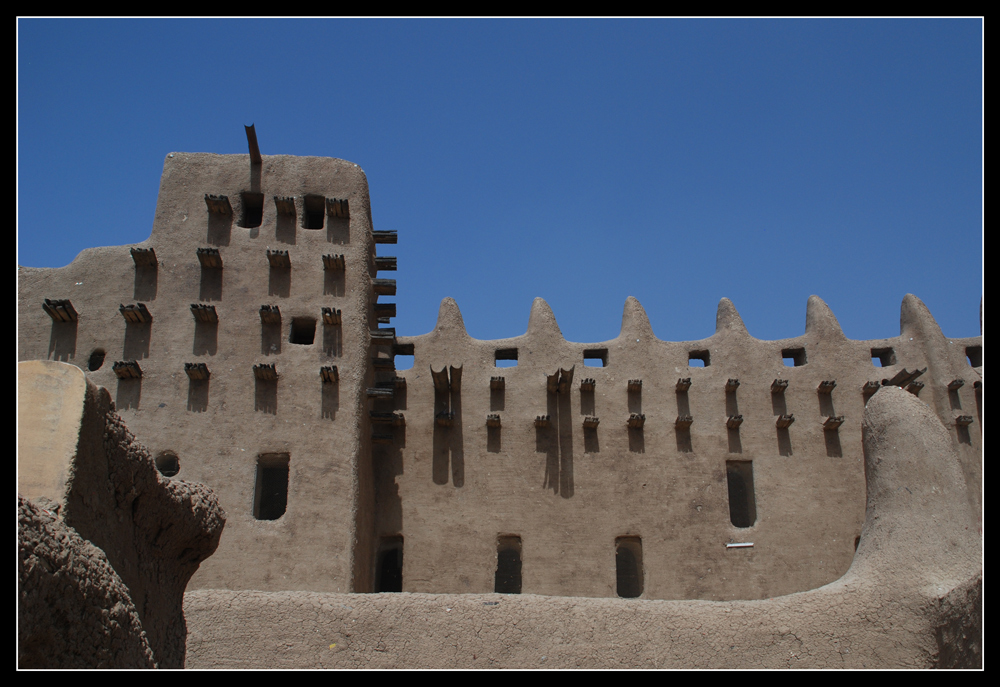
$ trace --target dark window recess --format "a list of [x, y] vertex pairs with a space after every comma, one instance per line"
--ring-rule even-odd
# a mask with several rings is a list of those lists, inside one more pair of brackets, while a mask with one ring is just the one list
[[783, 349], [781, 353], [785, 366], [802, 366], [807, 363], [806, 352], [804, 348], [795, 348], [791, 349]]
[[99, 370], [104, 364], [106, 354], [103, 349], [95, 349], [90, 356], [88, 364], [88, 369], [91, 371]]
[[978, 367], [982, 366], [982, 346], [970, 346], [966, 348], [966, 353], [969, 363], [972, 367]]
[[608, 349], [590, 349], [584, 351], [584, 360], [585, 366], [592, 367], [606, 367], [608, 359]]
[[166, 477], [172, 477], [179, 473], [179, 459], [177, 455], [170, 451], [164, 451], [157, 456], [155, 460], [155, 465], [160, 474]]
[[752, 461], [726, 461], [729, 503], [731, 523], [737, 527], [744, 528], [753, 526], [756, 520], [756, 511], [753, 480]]
[[616, 576], [617, 596], [624, 598], [636, 598], [642, 595], [643, 589], [643, 571], [641, 537], [618, 537], [616, 541]]
[[313, 344], [315, 338], [316, 324], [316, 320], [312, 318], [304, 318], [298, 317], [292, 319], [289, 343], [304, 345], [309, 345]]
[[509, 348], [507, 349], [497, 349], [495, 352], [495, 367], [511, 367], [517, 365], [518, 357], [518, 348]]
[[241, 194], [242, 214], [240, 226], [247, 228], [257, 227], [261, 226], [262, 222], [264, 199], [263, 193], [243, 192]]
[[895, 353], [893, 348], [871, 348], [871, 356], [873, 365], [879, 367], [887, 367], [896, 364], [896, 360]]
[[401, 536], [383, 537], [378, 550], [376, 564], [376, 577], [375, 592], [402, 592], [403, 539]]
[[314, 195], [306, 195], [304, 198], [304, 205], [303, 228], [308, 229], [322, 229], [324, 225], [324, 220], [326, 204], [324, 196]]
[[521, 539], [517, 536], [500, 536], [498, 540], [497, 553], [497, 566], [495, 576], [495, 593], [520, 594], [522, 587]]
[[689, 367], [708, 367], [710, 364], [710, 353], [706, 350], [699, 351], [689, 351]]
[[289, 454], [267, 454], [260, 456], [258, 462], [254, 501], [254, 517], [259, 520], [277, 520], [286, 512], [287, 504], [289, 469]]

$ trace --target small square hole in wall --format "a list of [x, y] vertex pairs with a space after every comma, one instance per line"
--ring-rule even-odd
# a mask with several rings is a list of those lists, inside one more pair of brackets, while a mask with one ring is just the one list
[[606, 367], [608, 360], [608, 350], [606, 349], [590, 349], [584, 351], [584, 363], [586, 367]]
[[871, 351], [872, 364], [876, 367], [887, 367], [896, 364], [896, 359], [894, 349], [890, 348], [873, 348]]
[[400, 355], [398, 354], [394, 356], [395, 366], [395, 370], [405, 370], [412, 369], [415, 359], [414, 355]]
[[303, 228], [316, 230], [323, 229], [326, 205], [324, 196], [316, 195], [307, 195], [304, 197], [303, 210]]
[[499, 368], [517, 366], [518, 362], [518, 348], [510, 348], [508, 349], [497, 349], [495, 353], [495, 366]]
[[807, 363], [805, 348], [794, 348], [792, 349], [783, 349], [781, 353], [783, 360], [785, 366], [801, 366]]
[[966, 348], [966, 353], [969, 363], [972, 367], [979, 367], [983, 365], [982, 356], [982, 346], [970, 346]]
[[263, 193], [246, 192], [242, 192], [241, 197], [242, 213], [240, 225], [245, 228], [261, 227], [262, 221], [264, 198]]
[[290, 337], [289, 341], [293, 344], [310, 345], [315, 341], [316, 319], [312, 318], [307, 318], [297, 317], [292, 319]]
[[706, 367], [710, 365], [710, 356], [709, 351], [705, 350], [699, 351], [689, 351], [689, 367]]

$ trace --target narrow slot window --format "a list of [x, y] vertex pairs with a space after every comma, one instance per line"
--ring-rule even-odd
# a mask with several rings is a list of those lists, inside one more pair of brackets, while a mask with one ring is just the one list
[[264, 199], [263, 193], [246, 192], [242, 192], [241, 197], [242, 213], [240, 225], [245, 228], [261, 227], [262, 222]]
[[495, 576], [495, 593], [520, 594], [522, 589], [522, 581], [521, 538], [517, 536], [499, 536], [497, 550], [497, 564]]
[[258, 460], [255, 491], [254, 496], [254, 517], [259, 520], [276, 520], [282, 517], [286, 511], [287, 505], [289, 473], [289, 454], [265, 454], [260, 456]]
[[618, 537], [616, 541], [616, 589], [618, 597], [627, 598], [638, 598], [643, 592], [643, 574], [641, 537]]
[[752, 465], [752, 461], [726, 461], [727, 473], [729, 504], [731, 522], [735, 527], [744, 528], [753, 526], [756, 520], [756, 512]]
[[376, 569], [375, 592], [402, 592], [403, 540], [402, 536], [382, 537], [379, 546], [376, 561]]
[[608, 359], [608, 349], [591, 349], [584, 351], [584, 363], [586, 367], [606, 367]]
[[497, 349], [495, 353], [495, 367], [512, 367], [518, 364], [518, 348], [510, 348], [508, 349]]
[[303, 206], [304, 211], [303, 216], [303, 228], [307, 229], [316, 230], [323, 229], [324, 225], [325, 209], [326, 205], [324, 196], [316, 195], [305, 195]]
[[290, 338], [290, 343], [302, 345], [310, 345], [314, 342], [316, 327], [316, 320], [312, 318], [301, 318], [297, 317], [292, 319]]

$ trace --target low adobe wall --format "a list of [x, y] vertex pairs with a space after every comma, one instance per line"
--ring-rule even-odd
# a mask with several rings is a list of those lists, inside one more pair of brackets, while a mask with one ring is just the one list
[[522, 595], [339, 594], [198, 590], [184, 596], [188, 629], [188, 668], [470, 668], [474, 667], [547, 668], [878, 668], [981, 667], [982, 566], [981, 540], [960, 462], [947, 430], [927, 405], [902, 389], [884, 386], [869, 402], [862, 422], [868, 507], [859, 547], [851, 567], [841, 579], [811, 591], [758, 601], [643, 601]]

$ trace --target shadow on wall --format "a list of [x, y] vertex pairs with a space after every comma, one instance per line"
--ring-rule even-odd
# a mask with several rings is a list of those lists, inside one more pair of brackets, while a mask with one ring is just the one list
[[54, 360], [59, 361], [66, 362], [75, 357], [77, 333], [77, 320], [67, 322], [53, 322], [50, 333], [50, 339], [48, 351], [48, 357]]
[[193, 355], [215, 355], [217, 351], [218, 331], [218, 322], [209, 322], [196, 320], [194, 337], [192, 351]]
[[215, 268], [201, 266], [201, 275], [199, 299], [203, 301], [216, 301], [221, 300], [223, 292], [223, 269]]
[[141, 393], [141, 378], [126, 378], [118, 380], [118, 384], [116, 398], [116, 406], [119, 410], [132, 409], [138, 409]]
[[282, 343], [282, 326], [280, 322], [277, 323], [261, 323], [261, 353], [265, 355], [280, 354]]
[[327, 242], [334, 244], [350, 244], [350, 231], [349, 218], [329, 216], [327, 218], [328, 229], [327, 234]]
[[536, 452], [546, 452], [546, 463], [543, 487], [565, 498], [572, 498], [574, 491], [574, 474], [573, 417], [569, 394], [547, 393], [547, 410], [548, 422], [541, 425], [536, 424]]
[[187, 407], [188, 410], [194, 412], [204, 412], [207, 410], [210, 379], [189, 379], [189, 385]]
[[154, 263], [154, 266], [140, 265], [135, 266], [134, 283], [134, 300], [144, 302], [152, 301], [156, 299], [158, 284], [158, 270]]
[[277, 409], [277, 381], [255, 377], [255, 411], [276, 415]]
[[227, 214], [222, 214], [215, 212], [209, 212], [208, 217], [207, 240], [210, 244], [218, 246], [228, 246], [230, 243], [231, 229], [233, 221], [233, 217], [231, 213]]
[[339, 398], [339, 382], [325, 383], [321, 381], [321, 418], [326, 419], [335, 420], [340, 403]]
[[148, 358], [151, 333], [151, 322], [145, 322], [139, 323], [131, 322], [127, 322], [124, 338], [123, 347], [123, 359], [139, 360]]

